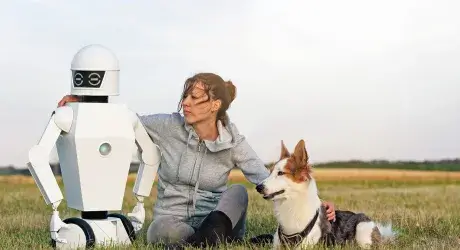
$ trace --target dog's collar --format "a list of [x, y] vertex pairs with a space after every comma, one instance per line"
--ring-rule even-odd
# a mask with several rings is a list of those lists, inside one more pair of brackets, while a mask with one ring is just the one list
[[314, 217], [309, 223], [304, 230], [298, 233], [293, 234], [289, 235], [283, 233], [281, 226], [279, 226], [278, 230], [278, 234], [281, 241], [282, 242], [287, 245], [295, 246], [299, 244], [311, 231], [316, 222], [317, 219], [319, 214], [319, 210], [317, 210], [315, 215]]

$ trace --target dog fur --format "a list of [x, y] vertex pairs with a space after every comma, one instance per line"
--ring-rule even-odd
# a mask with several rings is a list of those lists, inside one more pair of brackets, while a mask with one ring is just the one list
[[281, 247], [299, 248], [312, 245], [323, 244], [327, 246], [342, 245], [349, 243], [355, 243], [364, 249], [392, 240], [396, 234], [391, 230], [391, 224], [385, 226], [374, 221], [364, 214], [337, 210], [335, 221], [328, 221], [325, 209], [319, 197], [316, 183], [313, 177], [304, 141], [300, 140], [296, 146], [293, 155], [289, 152], [281, 140], [281, 155], [279, 161], [272, 167], [270, 176], [263, 182], [256, 187], [257, 191], [263, 195], [264, 199], [272, 200], [274, 204], [274, 213], [278, 223], [278, 228], [273, 237], [273, 246], [275, 250]]

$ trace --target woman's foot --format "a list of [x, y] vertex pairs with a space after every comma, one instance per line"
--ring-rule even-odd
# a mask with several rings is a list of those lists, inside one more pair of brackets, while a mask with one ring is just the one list
[[186, 242], [193, 246], [198, 247], [206, 246], [207, 245], [214, 246], [220, 243], [224, 243], [228, 241], [231, 236], [232, 230], [232, 225], [231, 221], [226, 214], [220, 211], [216, 210], [211, 212], [204, 220], [200, 226], [195, 233], [185, 240]]
[[196, 232], [185, 240], [180, 242], [166, 245], [164, 249], [173, 250], [184, 249], [185, 246], [200, 247], [215, 246], [221, 243], [225, 243], [229, 241], [231, 237], [232, 231], [232, 225], [231, 221], [226, 214], [220, 211], [216, 210], [211, 212], [204, 220]]

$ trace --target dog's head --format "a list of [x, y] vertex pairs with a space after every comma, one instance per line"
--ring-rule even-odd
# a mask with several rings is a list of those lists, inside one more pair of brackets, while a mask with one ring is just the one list
[[271, 170], [270, 176], [260, 184], [256, 186], [256, 190], [263, 195], [264, 199], [276, 200], [284, 197], [287, 193], [299, 191], [305, 191], [305, 184], [309, 182], [311, 178], [311, 167], [309, 164], [309, 159], [304, 140], [300, 140], [296, 146], [293, 154], [289, 153], [285, 146], [283, 141], [281, 141], [281, 153], [279, 161], [275, 163]]

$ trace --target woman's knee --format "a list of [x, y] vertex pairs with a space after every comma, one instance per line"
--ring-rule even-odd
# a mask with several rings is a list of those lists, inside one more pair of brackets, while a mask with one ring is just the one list
[[247, 208], [248, 204], [248, 195], [246, 187], [238, 184], [234, 184], [229, 187], [222, 195], [220, 200], [217, 205], [216, 209], [222, 211], [230, 217], [233, 223], [240, 219], [240, 217]]
[[167, 244], [176, 242], [182, 239], [185, 239], [194, 233], [194, 229], [189, 225], [172, 216], [162, 216], [155, 219], [150, 225], [147, 232], [147, 243], [160, 243]]
[[240, 204], [241, 203], [246, 204], [248, 203], [248, 193], [247, 189], [244, 185], [238, 184], [234, 184], [230, 186], [225, 193], [229, 196], [232, 197], [233, 200], [238, 200]]

